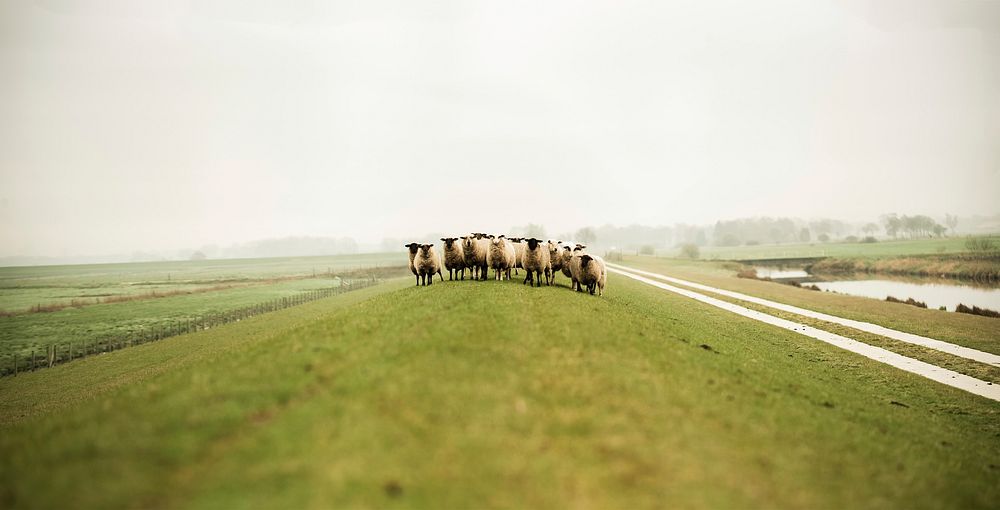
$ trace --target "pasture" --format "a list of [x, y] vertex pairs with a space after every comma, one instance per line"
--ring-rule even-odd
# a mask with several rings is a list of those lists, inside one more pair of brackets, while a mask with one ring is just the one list
[[[381, 276], [402, 274], [406, 261], [405, 254], [368, 254], [346, 256], [113, 264], [0, 268], [0, 336], [0, 370], [11, 371], [15, 352], [23, 366], [33, 351], [40, 356], [47, 347], [54, 345], [67, 352], [71, 343], [78, 354], [86, 345], [112, 338], [127, 339], [172, 325], [217, 315], [256, 304], [296, 296], [306, 292], [340, 286], [340, 275], [353, 276], [375, 272]], [[37, 304], [41, 311], [30, 308]]]
[[451, 282], [417, 289], [409, 277], [210, 330], [184, 335], [0, 382], [0, 505], [7, 507], [312, 507], [813, 507], [992, 508], [1000, 492], [1000, 405], [823, 344], [610, 274], [604, 299], [569, 291], [562, 276], [557, 287], [528, 288], [519, 281]]

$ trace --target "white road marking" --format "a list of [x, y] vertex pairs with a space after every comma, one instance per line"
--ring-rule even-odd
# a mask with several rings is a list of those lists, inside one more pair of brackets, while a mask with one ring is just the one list
[[845, 326], [904, 342], [936, 350], [996, 367], [1000, 367], [1000, 355], [993, 354], [943, 341], [892, 329], [882, 326], [865, 322], [848, 319], [764, 299], [736, 292], [724, 290], [655, 273], [609, 263], [608, 266], [646, 276], [705, 291], [710, 292], [788, 312]]
[[658, 281], [620, 269], [617, 265], [608, 264], [609, 271], [737, 314], [807, 336], [917, 375], [996, 401], [1000, 401], [1000, 385], [996, 385], [877, 347], [839, 335], [753, 310], [725, 301]]

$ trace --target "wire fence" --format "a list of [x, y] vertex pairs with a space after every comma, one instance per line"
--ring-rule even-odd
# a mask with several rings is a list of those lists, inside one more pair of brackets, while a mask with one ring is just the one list
[[193, 318], [181, 319], [159, 325], [148, 330], [119, 335], [97, 340], [70, 341], [46, 346], [43, 351], [32, 350], [29, 356], [14, 352], [12, 361], [8, 366], [0, 368], [0, 377], [16, 376], [20, 373], [42, 369], [84, 358], [156, 341], [175, 336], [209, 329], [332, 296], [377, 285], [380, 281], [374, 274], [367, 278], [341, 279], [339, 286], [305, 291], [293, 296], [277, 298], [230, 310]]

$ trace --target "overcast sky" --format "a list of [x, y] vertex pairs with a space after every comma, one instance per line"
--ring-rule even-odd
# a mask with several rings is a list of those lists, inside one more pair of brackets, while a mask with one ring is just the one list
[[1000, 213], [1000, 1], [761, 2], [661, 1], [346, 2], [0, 0], [0, 256], [95, 254], [192, 247], [291, 235], [353, 236], [364, 243], [428, 232], [501, 231], [526, 222], [542, 223], [551, 234], [590, 224], [669, 224], [761, 215], [866, 219], [886, 212], [971, 215]]

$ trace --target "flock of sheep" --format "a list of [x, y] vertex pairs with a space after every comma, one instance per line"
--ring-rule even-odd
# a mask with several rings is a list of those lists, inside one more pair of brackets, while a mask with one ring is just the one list
[[431, 285], [436, 273], [443, 282], [442, 266], [449, 271], [449, 279], [465, 279], [465, 269], [470, 270], [472, 280], [487, 280], [488, 269], [493, 269], [495, 280], [510, 279], [512, 271], [523, 268], [526, 274], [524, 284], [541, 286], [544, 275], [546, 285], [552, 285], [559, 270], [572, 280], [572, 289], [582, 291], [584, 287], [592, 294], [603, 295], [607, 272], [604, 260], [600, 256], [586, 254], [584, 245], [563, 246], [561, 241], [544, 241], [534, 238], [509, 238], [478, 233], [458, 238], [443, 238], [443, 259], [432, 244], [411, 243], [404, 246], [409, 249], [409, 268], [416, 277], [416, 285]]

